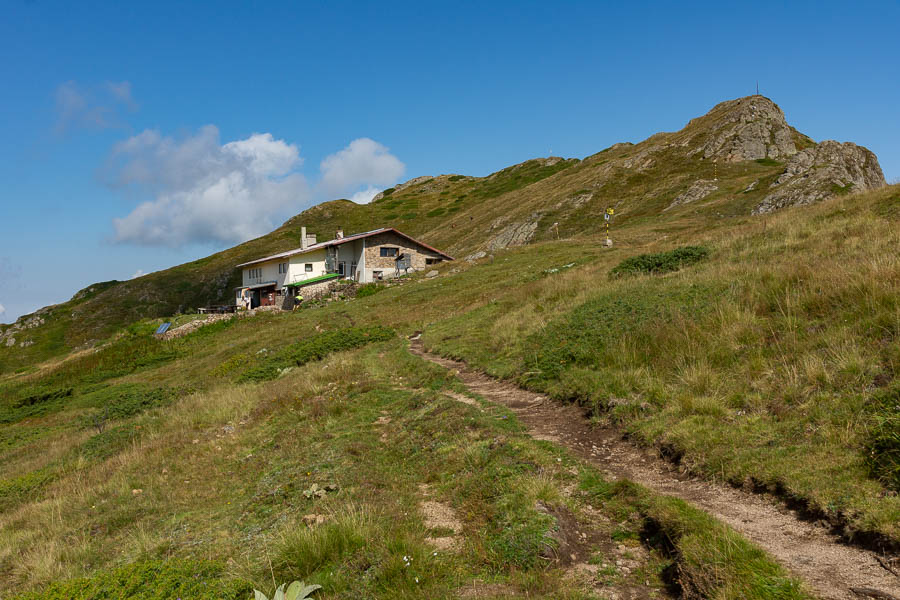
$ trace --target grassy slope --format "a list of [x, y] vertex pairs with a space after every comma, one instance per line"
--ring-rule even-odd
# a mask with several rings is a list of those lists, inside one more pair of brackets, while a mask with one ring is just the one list
[[[898, 499], [863, 469], [863, 446], [871, 415], [869, 399], [891, 383], [898, 364], [898, 265], [896, 254], [900, 193], [896, 186], [876, 193], [846, 197], [769, 217], [719, 222], [700, 234], [623, 226], [612, 250], [573, 241], [549, 242], [504, 252], [474, 265], [448, 263], [436, 279], [414, 279], [370, 296], [291, 314], [265, 315], [214, 325], [167, 344], [149, 338], [155, 321], [134, 327], [110, 345], [34, 374], [9, 375], [0, 381], [6, 399], [35, 398], [54, 390], [73, 390], [69, 396], [4, 405], [0, 435], [4, 450], [0, 464], [2, 579], [17, 588], [140, 560], [207, 559], [226, 567], [220, 582], [265, 584], [267, 552], [281, 558], [278, 577], [315, 576], [346, 597], [412, 584], [396, 571], [369, 579], [362, 572], [390, 570], [399, 555], [423, 552], [422, 524], [412, 510], [423, 482], [477, 524], [465, 532], [467, 552], [427, 572], [436, 598], [474, 576], [513, 588], [579, 596], [581, 587], [561, 588], [556, 571], [534, 566], [510, 569], [516, 560], [532, 560], [537, 546], [498, 540], [490, 524], [503, 517], [519, 524], [540, 521], [529, 499], [507, 497], [510, 489], [535, 490], [534, 477], [547, 483], [542, 492], [578, 515], [590, 503], [602, 511], [627, 510], [639, 530], [648, 520], [720, 541], [733, 534], [705, 533], [704, 516], [627, 489], [616, 489], [583, 474], [580, 494], [571, 495], [571, 472], [554, 468], [557, 451], [524, 439], [507, 419], [481, 417], [441, 396], [456, 383], [408, 356], [396, 341], [295, 370], [271, 383], [235, 386], [244, 373], [267, 363], [282, 348], [324, 330], [378, 323], [406, 332], [424, 329], [426, 344], [506, 377], [594, 407], [598, 417], [616, 420], [640, 438], [683, 455], [683, 463], [710, 477], [780, 488], [855, 528], [897, 539]], [[293, 538], [301, 549], [333, 542], [308, 539], [297, 519], [303, 514], [333, 512], [337, 519], [364, 519], [377, 548], [346, 563], [343, 550], [310, 564], [287, 551]], [[713, 250], [708, 260], [668, 275], [609, 278], [608, 272], [625, 257], [687, 243], [702, 243]], [[536, 356], [555, 356], [559, 341], [575, 344], [597, 333], [606, 341], [563, 355], [561, 368], [541, 371]], [[302, 496], [308, 482], [339, 484], [343, 491], [319, 504]], [[490, 440], [516, 439], [505, 467], [492, 472]], [[125, 409], [98, 434], [91, 418], [107, 404]], [[683, 581], [707, 581], [707, 574], [691, 571], [694, 558], [678, 555]], [[379, 416], [391, 418], [390, 444], [380, 444]], [[657, 583], [669, 558], [659, 553], [650, 562]], [[714, 576], [709, 586], [742, 589], [739, 574], [730, 583]], [[401, 522], [399, 540], [382, 534], [387, 521]], [[157, 387], [173, 392], [169, 400], [150, 397]], [[460, 467], [477, 480], [462, 487]], [[330, 560], [350, 566], [333, 574]]]
[[[264, 315], [211, 326], [167, 344], [149, 338], [154, 321], [133, 327], [108, 346], [36, 374], [10, 375], [1, 381], [4, 398], [24, 399], [71, 387], [71, 395], [4, 408], [0, 467], [2, 580], [15, 589], [78, 575], [94, 577], [83, 585], [101, 585], [117, 565], [143, 573], [160, 560], [180, 574], [189, 560], [211, 561], [210, 589], [267, 585], [269, 557], [278, 578], [304, 577], [325, 583], [337, 597], [419, 594], [418, 575], [430, 597], [450, 596], [473, 577], [508, 590], [580, 598], [588, 591], [538, 557], [559, 524], [535, 508], [535, 500], [580, 515], [597, 509], [625, 529], [600, 529], [590, 552], [610, 565], [610, 538], [638, 545], [637, 533], [652, 523], [677, 543], [675, 559], [654, 548], [639, 575], [658, 587], [670, 560], [698, 594], [740, 597], [760, 572], [758, 598], [801, 594], [764, 556], [700, 513], [629, 487], [611, 487], [588, 468], [576, 477], [570, 457], [521, 436], [514, 421], [494, 412], [481, 415], [444, 397], [456, 384], [391, 342], [304, 367], [267, 384], [235, 385], [244, 373], [267, 363], [283, 347], [317, 333], [379, 322], [405, 333], [423, 329], [429, 345], [565, 398], [594, 403], [601, 418], [615, 418], [647, 440], [676, 446], [687, 464], [710, 475], [783, 484], [796, 494], [848, 514], [858, 526], [895, 536], [897, 502], [861, 470], [860, 441], [865, 432], [867, 389], [876, 367], [896, 365], [896, 256], [897, 188], [864, 197], [854, 196], [772, 217], [718, 222], [698, 236], [678, 228], [662, 233], [637, 224], [622, 227], [612, 251], [581, 241], [547, 242], [498, 254], [475, 265], [447, 264], [436, 279], [414, 279], [368, 297], [291, 314]], [[610, 296], [629, 299], [634, 310], [591, 363], [567, 365], [557, 375], [534, 377], [528, 352], [544, 351], [542, 327], [565, 327], [586, 305], [602, 312]], [[710, 260], [673, 274], [609, 279], [608, 273], [621, 259], [646, 250], [665, 249], [690, 240], [713, 248]], [[420, 483], [466, 518], [462, 553], [432, 560], [416, 505], [423, 498]], [[312, 535], [298, 520], [305, 513], [331, 514], [335, 525]], [[126, 408], [98, 434], [90, 419], [106, 405]], [[334, 482], [341, 490], [322, 499], [304, 497], [303, 489]], [[724, 570], [704, 571], [717, 547], [731, 557]], [[614, 569], [601, 575], [617, 585], [636, 582]], [[170, 400], [154, 401], [149, 392], [160, 387], [173, 392]], [[610, 396], [633, 400], [605, 413]], [[741, 435], [743, 444], [720, 443], [724, 435]], [[413, 556], [414, 571], [402, 566], [403, 555]], [[596, 320], [587, 324], [606, 332], [609, 324]]]
[[[460, 388], [446, 372], [409, 355], [400, 339], [333, 357], [268, 383], [245, 386], [228, 385], [246, 366], [242, 360], [221, 362], [222, 354], [257, 356], [259, 342], [272, 342], [274, 332], [311, 335], [313, 324], [333, 322], [343, 306], [299, 314], [256, 317], [183, 339], [175, 350], [191, 357], [171, 359], [166, 367], [140, 367], [123, 379], [98, 381], [97, 369], [69, 367], [56, 382], [76, 387], [71, 399], [2, 429], [5, 444], [19, 448], [45, 446], [41, 455], [3, 454], [4, 484], [18, 471], [43, 472], [51, 478], [18, 497], [8, 498], [0, 517], [0, 567], [4, 591], [44, 587], [27, 598], [121, 597], [161, 598], [183, 593], [198, 598], [246, 598], [252, 586], [270, 590], [270, 579], [304, 578], [325, 585], [325, 597], [456, 597], [474, 581], [498, 594], [586, 598], [599, 586], [629, 586], [651, 592], [665, 588], [664, 575], [672, 564], [690, 593], [743, 597], [805, 597], [799, 587], [757, 550], [702, 514], [629, 485], [612, 485], [553, 446], [526, 438], [512, 415], [500, 409], [479, 410], [448, 398], [443, 392]], [[101, 434], [78, 424], [95, 406], [88, 400], [101, 384], [114, 383], [106, 391], [152, 386], [159, 379], [203, 389], [111, 422]], [[591, 537], [579, 551], [585, 560], [604, 565], [594, 579], [563, 577], [564, 567], [551, 562], [560, 532], [574, 523]], [[436, 550], [425, 539], [449, 534], [427, 529], [417, 507], [426, 497], [452, 508], [464, 524], [454, 551]], [[610, 565], [623, 556], [641, 557], [637, 568], [628, 573]], [[300, 518], [305, 514], [327, 515], [327, 523], [311, 529]], [[313, 485], [338, 487], [321, 497], [302, 493]], [[712, 571], [703, 566], [710, 555], [728, 558]], [[149, 341], [146, 356], [168, 351]], [[650, 520], [661, 533], [647, 542]], [[675, 557], [664, 550], [663, 538], [675, 544]], [[39, 439], [23, 433], [53, 427]], [[756, 564], [749, 578], [745, 564]]]
[[[483, 247], [506, 226], [533, 222], [538, 224], [532, 241], [548, 241], [558, 236], [551, 224], [559, 222], [558, 233], [565, 238], [594, 234], [602, 227], [599, 217], [608, 205], [617, 208], [616, 226], [659, 223], [661, 211], [698, 179], [713, 179], [713, 163], [687, 155], [683, 143], [697, 144], [716, 126], [718, 114], [699, 118], [679, 132], [658, 134], [639, 144], [608, 149], [583, 160], [537, 159], [507, 168], [484, 178], [444, 175], [395, 191], [366, 206], [339, 199], [319, 205], [293, 218], [272, 233], [205, 258], [114, 285], [92, 287], [96, 290], [86, 297], [53, 307], [44, 317], [46, 323], [19, 336], [18, 340], [35, 342], [29, 347], [0, 348], [0, 373], [14, 370], [100, 340], [136, 319], [170, 315], [202, 305], [230, 301], [232, 288], [239, 283], [239, 273], [232, 267], [243, 261], [299, 246], [300, 226], [306, 226], [321, 239], [331, 239], [339, 226], [349, 233], [391, 225], [461, 258]], [[719, 189], [699, 202], [667, 212], [661, 227], [696, 227], [732, 216], [745, 214], [764, 197], [767, 186], [784, 168], [776, 161], [725, 163], [718, 166]], [[748, 184], [758, 180], [755, 190], [745, 193]], [[809, 140], [797, 133], [797, 141]]]
[[[876, 398], [895, 385], [900, 362], [900, 262], [897, 255], [900, 190], [895, 186], [872, 194], [852, 196], [696, 234], [672, 234], [637, 245], [623, 232], [621, 248], [598, 262], [514, 289], [498, 291], [491, 302], [425, 329], [425, 343], [444, 353], [463, 358], [499, 376], [516, 378], [523, 384], [591, 407], [599, 418], [615, 420], [643, 440], [681, 457], [684, 465], [706, 476], [775, 491], [799, 500], [838, 523], [849, 523], [850, 532], [878, 532], [894, 541], [900, 540], [900, 503], [895, 490], [869, 478], [865, 462], [868, 431], [879, 417]], [[712, 249], [711, 259], [669, 275], [608, 278], [610, 268], [641, 245], [645, 250], [664, 249], [680, 242], [704, 243]]]

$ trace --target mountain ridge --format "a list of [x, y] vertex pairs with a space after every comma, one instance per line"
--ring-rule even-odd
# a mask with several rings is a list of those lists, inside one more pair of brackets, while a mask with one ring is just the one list
[[9, 325], [0, 325], [0, 373], [101, 340], [126, 324], [142, 319], [166, 316], [211, 303], [227, 303], [231, 288], [239, 283], [234, 264], [298, 247], [301, 225], [325, 240], [340, 228], [350, 233], [391, 225], [453, 255], [474, 260], [505, 248], [563, 237], [589, 239], [602, 231], [602, 214], [610, 207], [615, 209], [614, 230], [652, 219], [662, 219], [660, 227], [683, 227], [702, 219], [744, 218], [791, 206], [810, 204], [834, 196], [877, 188], [886, 184], [875, 154], [860, 145], [826, 140], [818, 143], [789, 125], [782, 110], [770, 99], [756, 95], [720, 102], [703, 115], [692, 119], [679, 131], [657, 133], [638, 143], [620, 142], [582, 159], [556, 157], [534, 158], [479, 178], [460, 174], [418, 176], [379, 193], [370, 204], [358, 205], [342, 198], [318, 204], [289, 219], [273, 232], [211, 255], [128, 281], [94, 284], [75, 294], [69, 301], [39, 309]]

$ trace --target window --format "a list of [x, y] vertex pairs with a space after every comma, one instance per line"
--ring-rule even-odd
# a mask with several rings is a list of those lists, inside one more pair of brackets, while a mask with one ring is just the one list
[[382, 280], [383, 278], [383, 272], [381, 271], [373, 271], [372, 273], [374, 281], [375, 280]]
[[341, 261], [338, 265], [338, 272], [341, 276], [345, 275], [346, 269], [346, 263], [345, 261]]
[[313, 270], [313, 264], [309, 263], [306, 263], [304, 268], [306, 273], [312, 272]]
[[288, 263], [279, 263], [278, 267], [279, 271], [278, 270], [279, 274], [284, 274], [288, 272]]
[[426, 265], [430, 265], [437, 264], [441, 262], [442, 262], [442, 258], [426, 258]]
[[398, 254], [398, 248], [386, 247], [380, 247], [380, 257], [396, 257]]

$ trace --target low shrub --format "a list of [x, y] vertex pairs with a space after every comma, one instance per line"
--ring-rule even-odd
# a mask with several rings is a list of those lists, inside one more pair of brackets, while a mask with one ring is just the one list
[[46, 467], [23, 474], [17, 477], [6, 479], [0, 479], [0, 511], [3, 511], [33, 495], [34, 491], [44, 486], [55, 478], [55, 474], [50, 468]]
[[99, 572], [90, 577], [73, 579], [51, 584], [42, 590], [15, 596], [15, 600], [87, 600], [110, 599], [151, 600], [173, 600], [177, 598], [196, 600], [245, 600], [253, 595], [253, 589], [248, 583], [227, 578], [221, 565], [207, 561], [180, 559], [169, 559], [138, 562]]
[[19, 408], [26, 406], [31, 406], [71, 396], [73, 392], [73, 388], [69, 387], [63, 387], [59, 388], [40, 388], [27, 391], [11, 403], [12, 407]]
[[13, 399], [4, 405], [0, 403], [0, 424], [16, 423], [26, 418], [43, 415], [58, 409], [62, 406], [64, 401], [72, 395], [73, 387], [40, 387], [38, 388], [30, 388], [21, 392]]
[[126, 383], [102, 388], [84, 395], [77, 400], [79, 404], [101, 410], [107, 419], [119, 419], [133, 416], [152, 408], [170, 405], [174, 397], [173, 391], [167, 388], [157, 387], [139, 383]]
[[865, 446], [867, 466], [872, 477], [882, 482], [888, 487], [895, 491], [900, 491], [900, 386], [896, 386], [881, 392], [872, 398], [872, 424], [869, 430]]
[[667, 252], [643, 254], [625, 259], [612, 269], [610, 275], [614, 277], [618, 276], [644, 273], [659, 274], [676, 271], [684, 267], [701, 261], [709, 256], [710, 250], [703, 246], [685, 246]]
[[370, 283], [359, 286], [356, 291], [356, 297], [361, 298], [373, 295], [377, 293], [383, 289], [383, 286], [376, 283]]
[[136, 437], [140, 434], [140, 430], [136, 428], [133, 424], [128, 424], [114, 427], [93, 436], [84, 442], [79, 448], [80, 453], [86, 457], [102, 460], [117, 454], [132, 444]]
[[708, 306], [715, 292], [711, 288], [694, 285], [686, 286], [680, 285], [657, 290], [643, 289], [606, 294], [588, 301], [549, 323], [526, 339], [523, 347], [525, 352], [523, 384], [536, 384], [543, 390], [551, 379], [555, 381], [570, 367], [600, 368], [604, 363], [605, 353], [625, 336], [638, 343], [646, 339], [644, 360], [652, 360], [656, 347], [654, 343], [655, 325], [679, 314], [695, 315]]

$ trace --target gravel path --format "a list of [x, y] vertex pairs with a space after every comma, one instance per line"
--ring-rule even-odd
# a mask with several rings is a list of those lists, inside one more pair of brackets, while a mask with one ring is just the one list
[[658, 492], [683, 499], [715, 516], [767, 551], [793, 573], [805, 581], [812, 591], [823, 599], [836, 600], [875, 598], [883, 600], [900, 599], [900, 578], [883, 567], [875, 553], [844, 544], [826, 527], [804, 520], [794, 512], [766, 496], [683, 476], [670, 463], [624, 439], [617, 429], [591, 425], [579, 407], [555, 402], [545, 396], [525, 390], [470, 369], [464, 363], [444, 358], [427, 352], [418, 338], [411, 340], [411, 351], [418, 356], [456, 372], [471, 392], [514, 411], [533, 437], [558, 443], [599, 468], [611, 478], [627, 478]]

